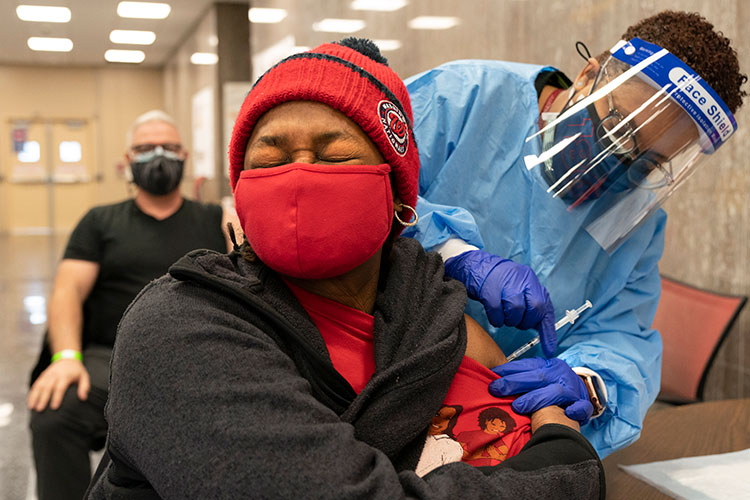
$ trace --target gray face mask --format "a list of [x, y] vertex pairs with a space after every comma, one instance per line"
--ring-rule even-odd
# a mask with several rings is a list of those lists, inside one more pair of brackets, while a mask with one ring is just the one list
[[157, 146], [153, 151], [137, 155], [130, 164], [134, 183], [145, 191], [154, 195], [164, 195], [170, 193], [179, 186], [183, 175], [184, 161], [176, 154]]

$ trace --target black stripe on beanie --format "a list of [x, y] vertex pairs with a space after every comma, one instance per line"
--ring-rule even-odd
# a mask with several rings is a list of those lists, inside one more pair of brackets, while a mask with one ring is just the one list
[[297, 59], [317, 59], [335, 62], [341, 64], [354, 72], [367, 79], [391, 101], [398, 107], [412, 132], [411, 136], [414, 137], [412, 124], [399, 99], [393, 94], [391, 90], [370, 73], [347, 60], [327, 54], [310, 52], [302, 52], [304, 53], [295, 54], [284, 59], [265, 72], [253, 85], [253, 90], [263, 78], [277, 67], [289, 61]]

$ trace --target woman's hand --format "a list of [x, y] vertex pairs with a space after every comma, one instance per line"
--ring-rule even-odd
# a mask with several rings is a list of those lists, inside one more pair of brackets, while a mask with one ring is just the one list
[[581, 431], [578, 422], [567, 417], [564, 410], [558, 406], [548, 406], [532, 413], [531, 420], [532, 433], [536, 432], [537, 429], [543, 425], [553, 423], [567, 426], [577, 431]]

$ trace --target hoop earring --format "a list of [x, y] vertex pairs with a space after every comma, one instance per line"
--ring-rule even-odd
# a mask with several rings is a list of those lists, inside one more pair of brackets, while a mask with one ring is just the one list
[[[399, 223], [406, 227], [410, 227], [415, 226], [418, 222], [419, 218], [418, 214], [414, 208], [408, 205], [404, 204], [400, 204], [394, 212], [395, 217]], [[405, 208], [412, 212], [414, 216], [414, 220], [410, 222], [405, 222], [399, 218], [398, 212], [404, 208]]]

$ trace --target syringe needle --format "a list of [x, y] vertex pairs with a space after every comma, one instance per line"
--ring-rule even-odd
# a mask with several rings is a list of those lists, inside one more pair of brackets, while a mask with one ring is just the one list
[[[587, 299], [585, 303], [575, 310], [566, 310], [565, 316], [555, 323], [555, 330], [557, 330], [569, 323], [573, 324], [577, 320], [581, 313], [592, 306], [592, 303]], [[512, 361], [522, 355], [540, 342], [540, 338], [537, 334], [535, 338], [520, 347], [506, 358], [508, 361]]]

